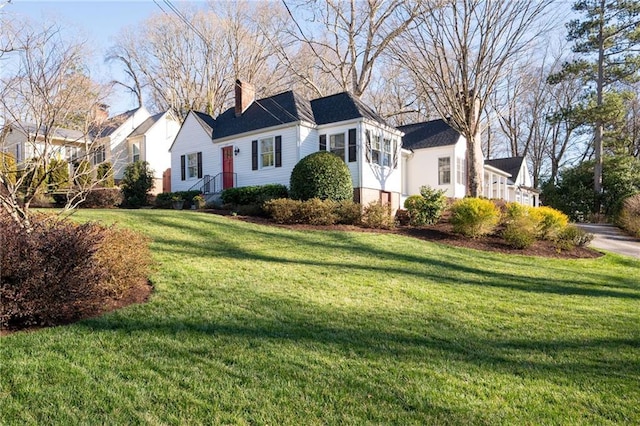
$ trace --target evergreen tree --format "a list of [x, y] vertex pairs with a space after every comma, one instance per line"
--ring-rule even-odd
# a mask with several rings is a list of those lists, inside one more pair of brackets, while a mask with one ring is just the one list
[[580, 77], [586, 89], [584, 101], [568, 112], [581, 122], [594, 126], [594, 148], [595, 156], [594, 179], [594, 191], [599, 195], [602, 191], [603, 141], [607, 127], [614, 128], [622, 121], [624, 114], [620, 109], [623, 98], [628, 95], [622, 91], [621, 83], [637, 80], [640, 67], [640, 57], [637, 53], [637, 47], [640, 42], [640, 3], [634, 0], [580, 0], [574, 4], [573, 9], [583, 15], [583, 20], [574, 20], [568, 23], [568, 40], [574, 42], [573, 50], [581, 58], [565, 64], [561, 72], [550, 77], [550, 82], [555, 83], [570, 77]]

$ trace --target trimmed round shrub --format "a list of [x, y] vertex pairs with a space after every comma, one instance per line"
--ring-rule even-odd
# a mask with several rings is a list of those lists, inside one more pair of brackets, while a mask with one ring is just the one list
[[451, 207], [451, 216], [450, 221], [453, 226], [454, 232], [462, 234], [469, 237], [476, 238], [491, 233], [497, 225], [500, 219], [500, 210], [490, 200], [477, 198], [465, 198], [455, 202]]
[[289, 194], [291, 198], [299, 200], [308, 200], [313, 198], [328, 199], [336, 201], [353, 199], [353, 187], [351, 175], [347, 166], [341, 158], [327, 151], [321, 151], [312, 154], [300, 160], [296, 165], [291, 173]]

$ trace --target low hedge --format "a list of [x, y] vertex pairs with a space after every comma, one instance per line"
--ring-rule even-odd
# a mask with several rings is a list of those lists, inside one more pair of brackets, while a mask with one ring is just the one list
[[330, 200], [321, 200], [316, 198], [304, 201], [281, 198], [267, 201], [264, 205], [264, 209], [275, 222], [285, 224], [296, 224], [327, 225], [340, 224], [355, 225], [360, 223], [361, 215], [361, 209], [360, 205], [349, 200], [345, 200], [338, 202]]
[[164, 208], [168, 209], [173, 207], [173, 202], [177, 200], [184, 200], [183, 208], [190, 209], [194, 202], [195, 197], [202, 194], [199, 190], [192, 190], [190, 191], [184, 191], [168, 192], [157, 194], [155, 201], [155, 206], [159, 208]]
[[268, 185], [251, 186], [232, 188], [223, 190], [220, 196], [223, 203], [235, 206], [261, 205], [270, 200], [288, 197], [288, 191], [286, 186], [279, 184], [266, 184]]

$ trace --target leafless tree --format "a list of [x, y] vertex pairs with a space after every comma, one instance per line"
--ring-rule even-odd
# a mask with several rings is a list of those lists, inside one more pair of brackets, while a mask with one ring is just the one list
[[132, 91], [141, 105], [145, 97], [151, 108], [157, 110], [172, 109], [180, 118], [184, 118], [189, 110], [199, 110], [215, 116], [223, 111], [229, 105], [233, 95], [235, 82], [238, 78], [250, 81], [256, 87], [258, 94], [267, 96], [280, 89], [285, 69], [277, 60], [271, 42], [264, 34], [277, 32], [273, 21], [283, 11], [265, 4], [244, 2], [212, 3], [209, 9], [195, 8], [169, 8], [152, 16], [142, 26], [121, 32], [107, 56], [107, 61], [122, 65], [128, 80], [116, 82]]
[[466, 138], [468, 147], [468, 193], [473, 196], [481, 195], [483, 187], [483, 170], [480, 113], [485, 107], [508, 66], [529, 48], [538, 35], [545, 30], [541, 20], [552, 0], [531, 1], [525, 0], [443, 0], [438, 7], [423, 5], [414, 26], [394, 43], [395, 56], [414, 76], [419, 85], [420, 92], [431, 104], [438, 113]]
[[[24, 147], [22, 151], [28, 158], [14, 158], [12, 171], [5, 166], [0, 171], [0, 206], [8, 213], [26, 230], [30, 229], [30, 206], [39, 194], [38, 190], [45, 182], [54, 167], [70, 167], [65, 161], [67, 145], [59, 143], [61, 131], [65, 133], [64, 139], [87, 156], [92, 146], [90, 132], [95, 122], [96, 106], [102, 104], [107, 94], [106, 88], [93, 82], [85, 74], [87, 57], [84, 43], [69, 37], [58, 24], [41, 25], [25, 21], [2, 30], [11, 29], [12, 51], [7, 55], [3, 74], [0, 83], [0, 103], [3, 127], [0, 140], [0, 150], [10, 155], [16, 152], [8, 147], [17, 140]], [[70, 180], [79, 182], [73, 190], [69, 189], [70, 196], [63, 212], [70, 210], [82, 201], [94, 182], [79, 175], [93, 175], [92, 167], [71, 170]]]
[[407, 30], [417, 15], [419, 2], [404, 0], [368, 0], [364, 1], [352, 0], [282, 0], [296, 25], [295, 30], [289, 34], [298, 42], [308, 47], [314, 55], [313, 66], [303, 69], [296, 67], [296, 62], [287, 58], [287, 52], [280, 50], [281, 57], [302, 80], [317, 90], [317, 96], [328, 95], [315, 82], [313, 74], [329, 76], [341, 90], [347, 90], [359, 97], [363, 95], [374, 77], [375, 65], [388, 49], [390, 43]]

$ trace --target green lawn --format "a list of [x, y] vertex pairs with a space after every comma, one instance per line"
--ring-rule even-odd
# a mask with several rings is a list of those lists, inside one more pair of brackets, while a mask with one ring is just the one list
[[0, 337], [0, 424], [299, 424], [640, 424], [640, 261], [610, 255], [594, 260], [554, 260], [501, 255], [448, 247], [396, 235], [366, 233], [298, 232], [256, 225], [204, 213], [149, 210], [133, 211], [81, 211], [76, 218], [115, 222], [143, 231], [153, 239], [152, 248], [158, 266], [151, 278], [156, 290], [150, 302], [69, 326]]

